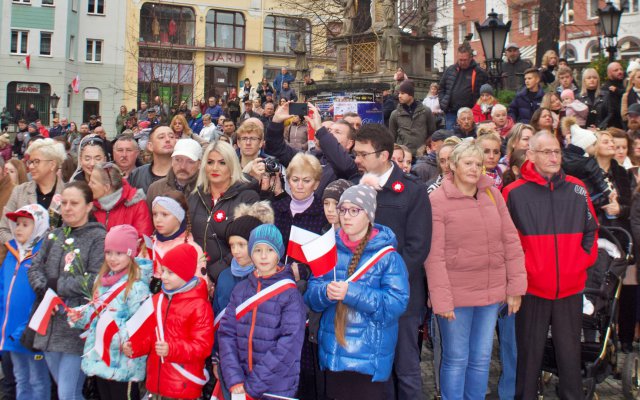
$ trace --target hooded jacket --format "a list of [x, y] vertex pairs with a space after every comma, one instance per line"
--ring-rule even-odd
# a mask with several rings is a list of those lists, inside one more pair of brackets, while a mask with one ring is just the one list
[[[43, 295], [49, 287], [56, 292], [68, 307], [75, 307], [86, 303], [79, 278], [71, 271], [65, 271], [65, 258], [69, 254], [64, 247], [65, 238], [64, 227], [56, 229], [45, 239], [28, 272], [29, 283], [36, 293]], [[93, 282], [95, 277], [104, 261], [104, 242], [106, 231], [103, 224], [96, 222], [88, 222], [83, 226], [71, 229], [68, 238], [74, 239], [73, 248], [78, 249], [82, 264], [88, 274], [87, 282]], [[69, 327], [65, 313], [56, 313], [51, 319], [45, 335], [36, 334], [34, 347], [43, 351], [58, 352], [81, 355], [84, 347], [84, 342], [79, 336], [83, 331]]]
[[244, 384], [245, 389], [250, 396], [257, 399], [266, 393], [289, 397], [295, 396], [298, 386], [301, 353], [305, 329], [306, 310], [302, 297], [297, 289], [288, 289], [262, 303], [255, 309], [237, 320], [236, 315], [237, 307], [252, 296], [283, 279], [294, 279], [290, 269], [284, 269], [268, 277], [259, 277], [254, 273], [235, 286], [220, 325], [219, 336], [219, 344], [222, 374], [226, 385], [230, 388], [237, 384]]
[[153, 231], [153, 226], [144, 191], [131, 186], [124, 178], [122, 182], [122, 187], [114, 192], [94, 201], [94, 215], [97, 221], [105, 225], [107, 231], [113, 227], [118, 225], [127, 224], [133, 226], [138, 232], [140, 238], [144, 235], [150, 236]]
[[567, 297], [583, 291], [587, 275], [586, 271], [597, 259], [597, 236], [598, 224], [596, 214], [584, 184], [578, 179], [560, 172], [549, 181], [537, 172], [533, 163], [526, 161], [521, 168], [522, 178], [505, 188], [503, 194], [515, 226], [518, 231], [525, 255], [525, 265], [527, 270], [528, 294], [551, 300]]
[[164, 363], [154, 350], [156, 339], [153, 335], [145, 336], [141, 335], [135, 336], [131, 342], [134, 357], [147, 356], [147, 370], [146, 387], [151, 393], [158, 394], [163, 397], [192, 399], [199, 398], [202, 393], [202, 386], [187, 379], [171, 364], [175, 363], [194, 376], [202, 378], [205, 360], [210, 355], [213, 344], [213, 313], [209, 302], [206, 283], [200, 279], [195, 286], [189, 290], [169, 296], [162, 291], [153, 296], [154, 311], [153, 328], [157, 328], [157, 321], [155, 317], [160, 296], [164, 296], [161, 306], [161, 310], [164, 338], [169, 345], [169, 354], [165, 356]]
[[[48, 213], [44, 208], [36, 204], [21, 207], [18, 211], [25, 211], [32, 215], [34, 220], [34, 228], [28, 240], [22, 245], [14, 239], [4, 244], [8, 250], [0, 272], [0, 322], [1, 326], [0, 345], [0, 351], [8, 351], [24, 353], [32, 353], [20, 343], [21, 336], [29, 321], [32, 307], [37, 295], [29, 284], [27, 273], [34, 257], [38, 252], [49, 226]], [[15, 222], [9, 220], [11, 232], [15, 234]]]
[[448, 174], [443, 180], [442, 185], [430, 195], [433, 217], [433, 236], [431, 248], [425, 267], [429, 284], [430, 299], [435, 313], [441, 313], [451, 311], [458, 307], [484, 306], [501, 302], [508, 296], [520, 296], [525, 294], [527, 285], [523, 251], [517, 232], [499, 190], [493, 186], [493, 181], [488, 175], [482, 175], [477, 185], [477, 193], [476, 197], [464, 195], [454, 184], [452, 174]]
[[407, 146], [415, 157], [417, 149], [423, 145], [428, 137], [430, 137], [436, 129], [435, 123], [435, 119], [430, 109], [424, 106], [421, 102], [414, 100], [414, 105], [407, 107], [400, 103], [391, 114], [389, 121], [389, 130], [393, 136], [396, 143]]
[[[332, 272], [311, 279], [305, 296], [305, 302], [313, 311], [322, 313], [319, 334], [319, 362], [321, 368], [333, 371], [352, 371], [373, 376], [372, 380], [376, 382], [386, 381], [391, 373], [398, 334], [398, 321], [407, 307], [409, 300], [409, 286], [407, 269], [402, 257], [394, 251], [385, 255], [366, 272], [358, 281], [349, 283], [347, 292], [343, 302], [349, 309], [345, 332], [346, 347], [342, 347], [336, 340], [334, 323], [337, 301], [329, 300], [327, 296], [327, 285], [335, 279]], [[382, 225], [375, 224], [378, 233], [366, 244], [357, 269], [370, 259], [377, 252], [387, 246], [396, 247], [397, 243], [394, 233], [388, 228]], [[344, 243], [337, 232], [336, 239], [338, 258], [335, 272], [338, 282], [348, 279], [348, 269], [353, 253]]]

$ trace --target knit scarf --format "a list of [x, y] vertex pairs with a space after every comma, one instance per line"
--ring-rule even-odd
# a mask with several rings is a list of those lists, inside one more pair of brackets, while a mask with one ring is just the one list
[[166, 236], [163, 235], [156, 231], [156, 239], [161, 242], [172, 240], [178, 237], [183, 233], [186, 231], [187, 223], [186, 217], [182, 222], [180, 226], [177, 231], [170, 235]]
[[314, 199], [314, 195], [312, 193], [312, 195], [305, 199], [301, 200], [296, 200], [295, 198], [291, 197], [290, 209], [293, 217], [297, 214], [302, 213], [308, 209], [311, 205], [312, 204]]
[[[339, 232], [339, 236], [341, 240], [348, 249], [353, 253], [354, 253], [360, 243], [362, 239], [359, 241], [351, 241], [348, 236], [344, 231], [345, 230], [340, 230]], [[372, 228], [371, 234], [370, 235], [369, 240], [372, 240], [379, 232], [380, 231], [376, 228]]]
[[128, 271], [128, 268], [124, 268], [124, 269], [118, 272], [110, 272], [104, 275], [100, 278], [101, 286], [106, 287], [110, 287], [112, 286], [120, 280], [123, 276], [127, 275]]
[[233, 258], [231, 262], [231, 267], [230, 265], [232, 275], [239, 278], [244, 278], [251, 274], [252, 273], [254, 269], [254, 265], [252, 264], [243, 267], [243, 266], [239, 265], [239, 264], [235, 258]]

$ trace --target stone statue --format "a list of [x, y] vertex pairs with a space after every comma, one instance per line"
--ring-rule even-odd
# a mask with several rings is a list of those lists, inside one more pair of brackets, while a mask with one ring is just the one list
[[429, 0], [420, 0], [418, 16], [419, 18], [417, 29], [419, 35], [428, 35], [429, 31], [430, 13]]
[[394, 70], [398, 62], [398, 52], [400, 45], [400, 39], [397, 32], [393, 30], [387, 29], [383, 33], [381, 42], [380, 43], [380, 58], [386, 62], [385, 64], [386, 70]]
[[343, 26], [341, 34], [344, 35], [349, 35], [353, 33], [353, 29], [354, 21], [356, 17], [357, 13], [358, 0], [341, 0], [341, 4], [343, 5]]
[[384, 27], [389, 28], [395, 27], [397, 22], [396, 19], [396, 4], [395, 0], [383, 0], [382, 5], [385, 24]]
[[296, 80], [302, 80], [305, 72], [309, 70], [309, 66], [306, 55], [307, 53], [305, 39], [302, 33], [298, 32], [296, 35], [296, 44], [295, 48], [290, 48], [296, 56], [296, 61], [295, 68], [297, 72], [296, 75]]

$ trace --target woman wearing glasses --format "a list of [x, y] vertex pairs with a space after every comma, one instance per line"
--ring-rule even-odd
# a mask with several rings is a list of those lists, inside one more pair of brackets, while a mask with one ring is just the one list
[[339, 400], [356, 398], [385, 399], [385, 385], [391, 373], [398, 334], [398, 321], [408, 305], [409, 295], [408, 273], [404, 261], [394, 248], [397, 243], [394, 233], [387, 227], [374, 223], [377, 192], [370, 186], [361, 184], [346, 189], [340, 198], [338, 209], [341, 228], [336, 235], [338, 261], [334, 270], [322, 276], [311, 278], [304, 297], [306, 303], [313, 311], [322, 313], [318, 337], [320, 367], [326, 371], [326, 394], [328, 398]]
[[523, 252], [517, 232], [501, 194], [490, 177], [482, 174], [483, 150], [471, 141], [457, 145], [450, 156], [451, 173], [445, 176], [441, 187], [430, 194], [433, 217], [433, 228], [431, 250], [425, 264], [429, 285], [430, 299], [441, 332], [442, 360], [440, 371], [440, 388], [443, 399], [477, 399], [485, 397], [489, 374], [493, 337], [499, 311], [511, 315], [519, 310], [521, 298], [525, 293], [527, 284]]
[[[61, 166], [66, 156], [64, 145], [48, 138], [33, 142], [27, 150], [29, 158], [26, 164], [32, 180], [19, 185], [14, 188], [5, 208], [0, 224], [0, 240], [5, 243], [12, 239], [8, 221], [4, 215], [27, 205], [36, 203], [47, 209], [55, 209], [57, 214], [60, 204], [59, 200], [54, 202], [54, 196], [62, 192], [64, 184], [57, 176], [57, 171]], [[59, 219], [51, 218], [55, 221]], [[55, 222], [50, 221], [53, 225]]]
[[137, 231], [140, 238], [144, 235], [150, 236], [153, 232], [153, 227], [144, 191], [130, 186], [117, 165], [110, 162], [95, 164], [89, 183], [94, 199], [94, 215], [98, 222], [102, 223], [108, 231], [114, 226], [126, 224], [133, 226]]
[[96, 135], [89, 135], [82, 139], [79, 145], [80, 149], [78, 157], [78, 168], [69, 181], [83, 181], [87, 183], [90, 181], [91, 174], [96, 164], [108, 161], [107, 158], [107, 153], [104, 141]]

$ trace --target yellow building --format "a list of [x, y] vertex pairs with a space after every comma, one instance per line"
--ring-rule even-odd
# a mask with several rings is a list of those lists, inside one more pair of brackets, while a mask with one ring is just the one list
[[295, 76], [295, 56], [290, 48], [295, 48], [298, 35], [305, 38], [306, 48], [311, 50], [307, 56], [313, 79], [322, 79], [326, 66], [335, 71], [335, 57], [326, 57], [326, 47], [318, 51], [317, 38], [326, 36], [325, 32], [317, 32], [309, 19], [289, 17], [278, 0], [176, 0], [171, 2], [127, 0], [127, 38], [125, 48], [125, 80], [124, 101], [127, 106], [138, 108], [140, 101], [147, 101], [159, 94], [167, 104], [178, 105], [180, 101], [186, 101], [190, 107], [193, 100], [215, 96], [227, 96], [233, 90], [240, 90], [245, 78], [249, 78], [253, 86], [257, 87], [263, 76], [271, 83], [283, 65], [288, 67]]

